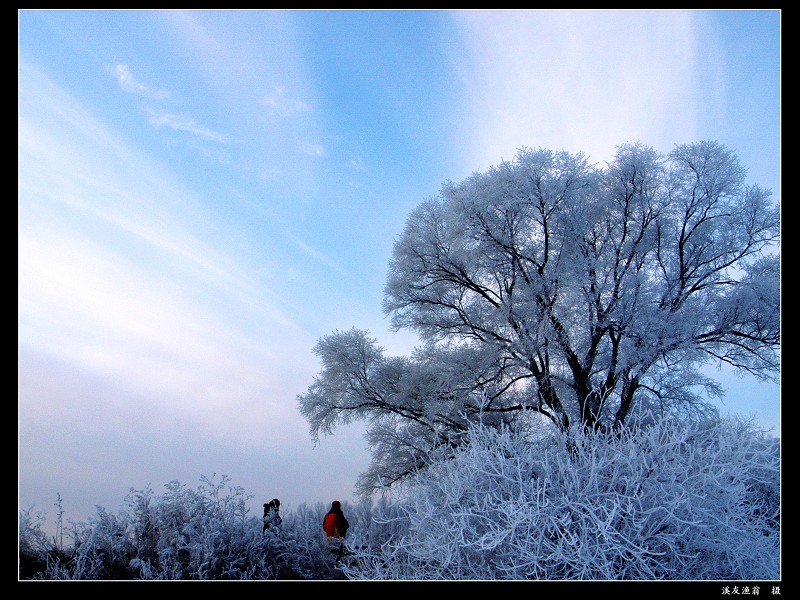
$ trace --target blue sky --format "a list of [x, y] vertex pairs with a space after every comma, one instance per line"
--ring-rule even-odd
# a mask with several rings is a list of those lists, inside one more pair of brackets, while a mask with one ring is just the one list
[[[115, 512], [130, 488], [162, 490], [172, 479], [196, 488], [202, 475], [224, 474], [253, 495], [252, 508], [276, 496], [287, 507], [352, 499], [353, 483], [369, 459], [358, 424], [339, 429], [315, 448], [296, 404], [320, 368], [312, 348], [321, 335], [355, 326], [369, 330], [391, 354], [408, 353], [416, 342], [410, 333], [392, 333], [380, 305], [392, 244], [413, 207], [437, 193], [442, 185], [511, 158], [520, 146], [582, 151], [601, 163], [623, 142], [640, 141], [666, 153], [676, 144], [715, 138], [737, 152], [752, 182], [768, 188], [780, 199], [780, 10], [758, 11], [552, 11], [89, 11], [23, 10], [18, 13], [18, 370], [19, 504], [53, 516], [58, 493], [67, 517], [83, 521], [99, 505]], [[751, 415], [779, 434], [779, 386], [725, 377], [730, 393], [722, 410]]]

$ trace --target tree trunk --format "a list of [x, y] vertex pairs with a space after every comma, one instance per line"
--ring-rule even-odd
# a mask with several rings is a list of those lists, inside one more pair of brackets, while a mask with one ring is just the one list
[[639, 386], [639, 378], [638, 375], [632, 378], [625, 377], [623, 382], [620, 405], [615, 417], [614, 427], [617, 428], [622, 426], [632, 406], [635, 393]]

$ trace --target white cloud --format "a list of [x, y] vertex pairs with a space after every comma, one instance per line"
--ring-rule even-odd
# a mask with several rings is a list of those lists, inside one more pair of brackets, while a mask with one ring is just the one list
[[295, 245], [306, 254], [315, 260], [342, 274], [346, 275], [347, 271], [334, 260], [327, 255], [321, 252], [315, 248], [299, 239], [293, 238], [292, 241]]
[[367, 168], [361, 156], [350, 159], [348, 162], [349, 166], [356, 171], [361, 172], [367, 172]]
[[458, 132], [461, 140], [471, 140], [464, 158], [467, 170], [482, 169], [512, 157], [521, 146], [585, 152], [598, 161], [611, 159], [615, 146], [628, 141], [640, 141], [666, 151], [676, 142], [693, 141], [696, 124], [694, 101], [695, 33], [691, 14], [683, 11], [572, 10], [466, 11], [455, 13], [468, 54], [462, 77], [469, 108], [465, 126], [474, 130]]
[[274, 90], [263, 96], [261, 101], [263, 105], [267, 107], [269, 114], [282, 118], [289, 118], [311, 112], [311, 104], [297, 98], [290, 97], [286, 89], [281, 86], [276, 86]]
[[325, 148], [322, 144], [306, 140], [298, 140], [297, 145], [298, 149], [304, 154], [320, 158], [324, 157], [328, 154]]
[[181, 83], [191, 83], [197, 93], [186, 97], [187, 106], [177, 114], [156, 114], [153, 119], [153, 124], [193, 133], [201, 140], [229, 141], [222, 156], [215, 156], [216, 147], [209, 150], [208, 145], [198, 145], [200, 149], [248, 179], [261, 182], [274, 193], [284, 197], [307, 197], [315, 191], [320, 177], [318, 159], [327, 155], [326, 136], [319, 122], [313, 83], [304, 60], [307, 53], [297, 32], [292, 11], [259, 11], [257, 16], [247, 11], [175, 11], [154, 12], [165, 37], [176, 50], [183, 73]]
[[121, 88], [126, 92], [158, 100], [164, 100], [170, 97], [169, 92], [162, 90], [154, 89], [136, 80], [130, 71], [129, 67], [124, 64], [118, 64], [108, 69], [116, 79]]
[[[254, 276], [264, 265], [251, 265], [224, 253], [231, 241], [224, 237], [204, 238], [209, 216], [192, 192], [173, 183], [169, 175], [133, 151], [48, 80], [22, 67], [25, 85], [20, 102], [19, 188], [18, 275], [20, 344], [107, 379], [127, 392], [150, 400], [147, 409], [169, 423], [178, 413], [204, 433], [254, 441], [272, 427], [278, 436], [281, 420], [296, 419], [293, 387], [309, 376], [312, 338], [281, 310], [263, 277]], [[232, 416], [220, 424], [215, 415], [224, 408]], [[263, 408], [272, 402], [271, 425]]]
[[[224, 144], [228, 142], [228, 137], [199, 124], [191, 116], [170, 113], [159, 109], [150, 108], [148, 122], [155, 127], [166, 127], [176, 131], [185, 132], [202, 139]], [[168, 91], [156, 90], [138, 81], [133, 75], [127, 65], [119, 64], [108, 70], [110, 70], [117, 80], [121, 88], [126, 92], [156, 100], [167, 100], [170, 96]]]
[[151, 112], [148, 122], [157, 127], [167, 127], [174, 130], [186, 132], [202, 139], [220, 143], [228, 143], [227, 136], [221, 134], [199, 125], [191, 117], [161, 112], [162, 113]]

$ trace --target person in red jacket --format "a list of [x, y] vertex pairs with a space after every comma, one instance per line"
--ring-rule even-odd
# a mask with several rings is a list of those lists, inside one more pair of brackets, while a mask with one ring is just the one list
[[345, 538], [349, 523], [344, 515], [342, 511], [340, 501], [334, 500], [329, 511], [326, 514], [323, 521], [323, 529], [326, 534], [326, 538]]

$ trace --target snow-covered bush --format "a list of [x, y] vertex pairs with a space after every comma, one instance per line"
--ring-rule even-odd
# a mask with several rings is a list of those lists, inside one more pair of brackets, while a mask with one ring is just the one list
[[283, 513], [283, 523], [262, 533], [261, 518], [247, 514], [245, 491], [222, 480], [204, 478], [196, 490], [172, 481], [159, 496], [150, 489], [131, 491], [118, 515], [100, 508], [87, 523], [71, 525], [65, 532], [73, 547], [43, 535], [41, 514], [19, 513], [20, 577], [46, 579], [475, 579], [581, 579], [780, 580], [780, 460], [778, 440], [763, 435], [749, 421], [710, 419], [699, 421], [643, 421], [614, 435], [573, 432], [572, 445], [556, 434], [533, 437], [504, 428], [474, 427], [469, 433], [471, 441], [452, 460], [434, 463], [397, 492], [402, 495], [343, 507], [350, 523], [345, 553], [338, 562], [324, 539], [321, 523], [328, 506], [319, 503]]
[[780, 460], [777, 441], [757, 431], [749, 421], [715, 419], [698, 422], [669, 421], [629, 427], [615, 435], [573, 433], [574, 446], [558, 436], [532, 443], [518, 433], [478, 426], [471, 430], [472, 443], [454, 458], [419, 473], [408, 487], [400, 505], [404, 514], [393, 519], [397, 534], [378, 545], [357, 547], [343, 569], [350, 579], [537, 579], [541, 580], [690, 579], [780, 579]]
[[56, 551], [41, 527], [45, 524], [45, 516], [40, 512], [35, 512], [30, 508], [28, 509], [20, 510], [18, 530], [19, 538], [19, 572], [21, 578], [29, 578], [46, 568], [48, 553]]
[[116, 515], [100, 507], [86, 523], [73, 524], [66, 537], [72, 539], [72, 546], [62, 550], [49, 543], [41, 528], [43, 517], [28, 510], [20, 513], [20, 578], [48, 579], [331, 579], [344, 577], [324, 544], [321, 522], [326, 509], [320, 503], [314, 510], [302, 505], [297, 513], [284, 514], [282, 525], [262, 532], [262, 518], [250, 515], [246, 503], [248, 497], [241, 488], [230, 486], [227, 477], [220, 479], [203, 477], [197, 490], [174, 481], [166, 484], [164, 494], [156, 495], [149, 486], [143, 490], [132, 490], [125, 500], [125, 507]]

